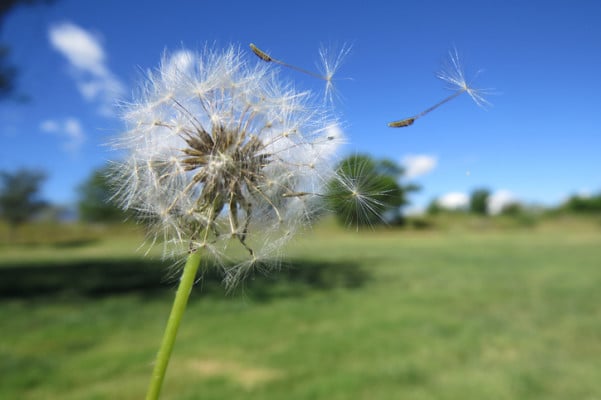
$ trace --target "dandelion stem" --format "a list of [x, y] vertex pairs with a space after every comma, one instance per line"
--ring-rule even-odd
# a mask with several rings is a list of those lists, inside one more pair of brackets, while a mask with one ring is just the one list
[[315, 78], [327, 81], [329, 80], [328, 77], [318, 74], [302, 68], [289, 64], [279, 60], [273, 59], [272, 58], [272, 62], [273, 62], [280, 65], [297, 71], [298, 72], [311, 76]]
[[425, 115], [439, 107], [444, 104], [457, 97], [466, 91], [465, 89], [460, 89], [454, 93], [430, 107], [420, 113], [414, 117], [412, 118], [416, 119]]
[[402, 120], [390, 122], [388, 125], [390, 127], [405, 127], [413, 124], [415, 120], [429, 113], [444, 104], [457, 97], [463, 93], [467, 91], [467, 89], [459, 89], [459, 90], [430, 107], [426, 109], [418, 114], [412, 117]]
[[169, 361], [175, 341], [178, 329], [184, 313], [195, 279], [201, 260], [200, 252], [196, 251], [189, 255], [183, 271], [179, 286], [177, 290], [172, 308], [165, 330], [162, 342], [158, 352], [150, 384], [147, 393], [146, 400], [154, 400], [158, 399]]

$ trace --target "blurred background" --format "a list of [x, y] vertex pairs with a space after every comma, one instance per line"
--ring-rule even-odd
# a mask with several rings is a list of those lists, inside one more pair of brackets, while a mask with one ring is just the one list
[[[158, 67], [163, 54], [234, 44], [245, 50], [251, 41], [275, 58], [314, 72], [320, 69], [319, 48], [335, 53], [351, 47], [334, 77], [334, 107], [347, 143], [340, 155], [340, 165], [369, 165], [379, 186], [391, 194], [382, 201], [378, 218], [351, 219], [334, 209], [289, 246], [279, 268], [266, 274], [257, 272], [233, 292], [225, 293], [218, 269], [208, 267], [199, 280], [181, 330], [164, 389], [165, 398], [182, 399], [322, 399], [595, 399], [601, 397], [601, 294], [601, 182], [599, 178], [601, 133], [594, 121], [601, 91], [601, 3], [586, 1], [571, 6], [564, 2], [359, 2], [245, 2], [14, 0], [0, 4], [0, 371], [0, 399], [136, 399], [143, 395], [178, 278], [178, 269], [156, 249], [144, 245], [145, 229], [111, 203], [106, 171], [109, 161], [122, 157], [106, 144], [124, 129], [118, 105], [133, 101], [147, 71]], [[489, 104], [481, 108], [465, 93], [404, 128], [389, 128], [388, 123], [415, 115], [453, 93], [438, 77], [456, 49], [469, 84], [486, 91]], [[300, 88], [323, 93], [323, 82], [282, 67], [281, 74]]]

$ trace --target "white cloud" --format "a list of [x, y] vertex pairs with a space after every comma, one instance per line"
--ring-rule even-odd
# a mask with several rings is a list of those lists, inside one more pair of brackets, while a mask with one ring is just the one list
[[590, 189], [586, 188], [581, 188], [581, 189], [577, 191], [576, 196], [587, 199], [591, 198], [593, 196], [593, 192]]
[[53, 48], [63, 55], [67, 60], [72, 68], [74, 79], [81, 94], [87, 101], [97, 103], [98, 111], [104, 115], [111, 115], [113, 105], [119, 97], [123, 95], [125, 90], [123, 85], [106, 66], [106, 55], [99, 39], [84, 29], [72, 23], [65, 22], [51, 26], [48, 33], [50, 42]]
[[68, 152], [74, 155], [78, 153], [86, 138], [85, 134], [79, 120], [73, 117], [69, 117], [62, 120], [46, 120], [41, 123], [39, 127], [42, 132], [53, 134], [63, 139], [63, 148]]
[[105, 56], [104, 51], [97, 38], [93, 37], [90, 33], [78, 26], [70, 23], [60, 23], [62, 24], [52, 26], [49, 32], [50, 41], [53, 47], [64, 55], [73, 66], [82, 70], [88, 71], [95, 75], [105, 75], [107, 72], [104, 66]]
[[517, 198], [514, 194], [507, 190], [499, 190], [489, 196], [488, 201], [487, 208], [489, 214], [495, 215], [500, 213], [507, 205], [513, 204], [517, 202]]
[[103, 84], [99, 82], [95, 81], [90, 81], [86, 82], [82, 82], [78, 83], [78, 88], [85, 99], [89, 101], [93, 101], [102, 92], [103, 88]]
[[459, 209], [466, 209], [469, 203], [469, 198], [467, 194], [460, 192], [451, 192], [442, 196], [437, 200], [437, 204], [443, 208], [456, 210]]
[[429, 173], [436, 167], [437, 163], [437, 158], [433, 156], [427, 155], [407, 155], [402, 159], [401, 164], [405, 167], [406, 171], [406, 177], [409, 179], [415, 178]]

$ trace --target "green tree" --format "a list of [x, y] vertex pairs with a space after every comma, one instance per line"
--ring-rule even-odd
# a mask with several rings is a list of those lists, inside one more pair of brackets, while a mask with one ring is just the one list
[[431, 200], [426, 209], [426, 213], [429, 215], [437, 215], [444, 211], [443, 207], [441, 207], [438, 201], [438, 198], [435, 198]]
[[601, 194], [597, 195], [589, 196], [583, 196], [575, 195], [571, 196], [568, 200], [562, 207], [565, 210], [569, 212], [580, 213], [601, 213]]
[[490, 197], [491, 193], [488, 189], [484, 188], [480, 188], [473, 191], [470, 197], [470, 201], [469, 208], [470, 212], [481, 215], [486, 215], [488, 211], [488, 201]]
[[401, 220], [401, 207], [408, 204], [407, 197], [408, 192], [419, 190], [416, 185], [401, 185], [400, 180], [404, 173], [404, 169], [389, 159], [375, 160], [371, 156], [363, 154], [356, 154], [348, 157], [340, 162], [337, 168], [337, 176], [328, 183], [326, 197], [329, 206], [334, 212], [340, 222], [358, 226], [375, 224], [383, 221], [394, 222]]
[[79, 198], [78, 204], [79, 216], [82, 220], [89, 222], [100, 222], [121, 221], [125, 219], [125, 214], [111, 199], [112, 193], [111, 184], [108, 177], [109, 173], [109, 166], [105, 166], [92, 172], [91, 176], [78, 188]]
[[0, 216], [7, 221], [11, 230], [11, 236], [14, 236], [17, 227], [32, 218], [33, 216], [47, 205], [45, 201], [41, 199], [39, 194], [41, 185], [46, 180], [46, 174], [40, 171], [24, 169], [20, 169], [13, 173], [2, 171], [0, 173]]
[[512, 202], [510, 203], [505, 205], [501, 210], [500, 214], [503, 215], [516, 217], [522, 215], [526, 212], [523, 205], [518, 202]]

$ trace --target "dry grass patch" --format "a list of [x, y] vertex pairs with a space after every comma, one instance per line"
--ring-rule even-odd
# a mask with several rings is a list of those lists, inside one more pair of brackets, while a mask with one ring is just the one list
[[191, 360], [187, 362], [188, 369], [202, 378], [207, 379], [218, 377], [223, 377], [234, 382], [239, 385], [248, 390], [253, 389], [261, 385], [275, 380], [282, 377], [283, 373], [279, 370], [258, 366], [252, 366], [233, 361], [213, 360]]

